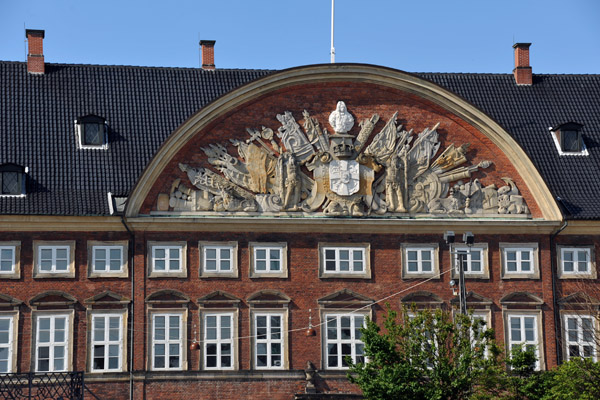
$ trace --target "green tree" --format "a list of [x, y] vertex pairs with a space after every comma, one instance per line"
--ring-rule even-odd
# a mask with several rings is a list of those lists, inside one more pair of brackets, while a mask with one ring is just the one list
[[564, 363], [555, 369], [551, 388], [543, 400], [593, 400], [600, 399], [600, 364], [590, 359], [575, 358]]
[[365, 344], [365, 353], [369, 362], [354, 364], [350, 363], [349, 380], [359, 386], [366, 398], [374, 400], [397, 399], [457, 400], [469, 398], [480, 384], [480, 380], [500, 369], [500, 352], [494, 341], [493, 331], [485, 328], [483, 321], [459, 314], [452, 317], [448, 312], [438, 309], [433, 311], [403, 308], [400, 319], [398, 313], [388, 308], [383, 330], [372, 321], [367, 321], [367, 326], [362, 331], [362, 340]]

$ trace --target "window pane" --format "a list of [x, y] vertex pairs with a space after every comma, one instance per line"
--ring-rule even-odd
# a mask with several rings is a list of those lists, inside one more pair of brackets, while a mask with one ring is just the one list
[[171, 271], [175, 271], [180, 269], [180, 265], [179, 260], [170, 260], [169, 267], [169, 268]]
[[210, 259], [216, 259], [217, 251], [217, 249], [215, 248], [206, 248], [205, 251], [205, 258]]
[[205, 269], [208, 271], [216, 271], [217, 269], [217, 264], [216, 260], [207, 259], [206, 261], [205, 259]]

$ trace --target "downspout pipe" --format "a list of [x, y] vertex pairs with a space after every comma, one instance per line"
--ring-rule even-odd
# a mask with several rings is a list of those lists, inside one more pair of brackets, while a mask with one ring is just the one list
[[[568, 225], [568, 222], [565, 218], [562, 226], [555, 232], [550, 235], [551, 267], [552, 289], [555, 335], [555, 341], [557, 360], [557, 364], [561, 365], [563, 356], [562, 354], [561, 337], [561, 325], [557, 291], [558, 291], [557, 284], [558, 266], [556, 250], [555, 239]], [[562, 203], [562, 201], [559, 196], [557, 200]]]
[[129, 337], [129, 387], [129, 399], [133, 400], [133, 380], [134, 382], [133, 369], [134, 329], [135, 304], [134, 295], [134, 267], [135, 245], [135, 234], [128, 226], [122, 214], [120, 216], [121, 222], [127, 231], [130, 237], [129, 241], [130, 257], [130, 267], [129, 267], [131, 279], [131, 288], [130, 293], [131, 301], [131, 305]]

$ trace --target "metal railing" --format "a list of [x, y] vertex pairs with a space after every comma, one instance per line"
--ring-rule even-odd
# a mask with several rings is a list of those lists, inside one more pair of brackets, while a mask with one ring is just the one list
[[84, 396], [84, 376], [83, 372], [58, 372], [56, 373], [18, 373], [0, 374], [0, 399], [15, 400], [83, 400]]

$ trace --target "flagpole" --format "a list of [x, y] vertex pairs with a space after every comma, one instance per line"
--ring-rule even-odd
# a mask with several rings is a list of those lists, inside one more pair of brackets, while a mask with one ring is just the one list
[[332, 0], [331, 11], [331, 63], [335, 63], [335, 57], [334, 38], [334, 4], [335, 0]]

